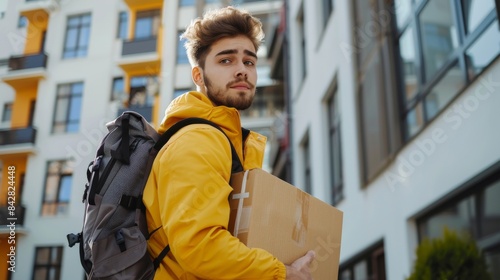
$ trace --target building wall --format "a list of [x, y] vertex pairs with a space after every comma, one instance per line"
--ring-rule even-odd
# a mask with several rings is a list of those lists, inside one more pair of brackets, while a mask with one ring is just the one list
[[[320, 1], [287, 0], [290, 73], [291, 77], [289, 81], [292, 104], [293, 125], [292, 144], [294, 158], [293, 184], [303, 189], [306, 185], [304, 143], [309, 142], [312, 185], [311, 194], [332, 204], [330, 178], [333, 174], [327, 154], [329, 149], [326, 100], [331, 87], [337, 87], [341, 126], [343, 182], [343, 199], [334, 205], [344, 212], [343, 232], [340, 263], [344, 265], [373, 245], [383, 241], [387, 279], [403, 279], [411, 274], [418, 238], [415, 217], [500, 160], [500, 151], [497, 147], [500, 139], [500, 134], [494, 123], [500, 116], [497, 109], [500, 104], [500, 62], [498, 58], [475, 80], [464, 89], [462, 93], [415, 137], [403, 145], [378, 176], [364, 185], [362, 177], [363, 167], [357, 86], [356, 50], [352, 48], [357, 26], [355, 22], [353, 3], [349, 1], [333, 1], [334, 8], [326, 26], [322, 28]], [[300, 26], [297, 22], [301, 12], [304, 12], [306, 41], [306, 77], [302, 78]], [[456, 106], [462, 106], [465, 110], [462, 115], [455, 110]], [[500, 52], [496, 46], [491, 48], [492, 52]]]

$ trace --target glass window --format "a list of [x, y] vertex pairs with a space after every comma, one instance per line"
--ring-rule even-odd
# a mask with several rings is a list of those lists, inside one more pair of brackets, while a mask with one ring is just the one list
[[304, 142], [302, 146], [302, 150], [304, 159], [304, 191], [310, 194], [312, 193], [312, 179], [311, 168], [312, 168], [311, 164], [310, 153], [309, 138], [307, 138]]
[[412, 5], [410, 1], [406, 0], [395, 0], [394, 3], [397, 25], [400, 30], [408, 20], [411, 12]]
[[72, 183], [72, 176], [73, 170], [71, 161], [62, 160], [64, 161], [51, 161], [48, 163], [44, 194], [41, 213], [42, 216], [55, 216], [67, 213], [70, 200]]
[[195, 4], [195, 0], [180, 0], [179, 6], [194, 6]]
[[145, 39], [155, 37], [157, 36], [160, 25], [160, 10], [152, 10], [148, 11], [144, 11], [138, 12], [136, 16], [135, 31], [135, 39]]
[[439, 112], [452, 100], [463, 87], [465, 83], [461, 70], [458, 64], [455, 64], [452, 68], [448, 70], [444, 77], [432, 88], [428, 94], [425, 99], [425, 103], [427, 115], [428, 120], [432, 119]]
[[118, 28], [117, 37], [121, 39], [127, 39], [128, 35], [128, 13], [126, 12], [120, 12], [119, 15], [119, 19]]
[[411, 137], [419, 132], [423, 127], [425, 120], [423, 112], [423, 108], [422, 103], [418, 103], [415, 108], [411, 109], [408, 113], [406, 120], [407, 129], [406, 133], [408, 134], [407, 137]]
[[325, 27], [327, 23], [333, 10], [333, 0], [322, 0], [322, 4], [323, 20], [323, 24]]
[[181, 37], [184, 31], [179, 31], [178, 34], [178, 38], [180, 38], [177, 45], [177, 64], [189, 64], [189, 61], [186, 48], [184, 46], [186, 39]]
[[56, 247], [37, 247], [35, 254], [35, 262], [33, 271], [33, 275], [32, 279], [60, 280], [62, 261], [62, 255], [63, 249], [61, 245]]
[[471, 81], [474, 77], [478, 74], [500, 53], [500, 35], [498, 19], [492, 23], [476, 41], [467, 49], [466, 54], [466, 59], [468, 70], [468, 76]]
[[63, 58], [68, 58], [83, 57], [87, 55], [90, 33], [90, 14], [69, 17], [66, 30], [66, 36], [64, 46], [63, 54]]
[[330, 173], [332, 188], [332, 202], [335, 206], [343, 197], [343, 193], [342, 186], [343, 184], [342, 167], [341, 134], [340, 123], [340, 114], [338, 102], [338, 94], [335, 92], [332, 97], [328, 101], [328, 113], [329, 135], [329, 140], [330, 160], [331, 168], [332, 172]]
[[387, 279], [385, 269], [385, 260], [384, 245], [380, 244], [368, 249], [353, 260], [349, 260], [342, 265], [339, 270], [340, 280], [383, 280]]
[[11, 103], [5, 103], [4, 106], [2, 114], [2, 122], [9, 122], [11, 121], [12, 111], [13, 104]]
[[458, 45], [458, 35], [452, 12], [454, 8], [450, 5], [451, 1], [447, 1], [431, 0], [426, 4], [419, 17], [425, 68], [425, 80], [429, 81], [444, 64], [449, 60], [450, 56]]
[[462, 0], [463, 9], [464, 13], [464, 17], [466, 32], [471, 34], [479, 25], [485, 18], [495, 7], [495, 0]]
[[114, 78], [112, 84], [111, 101], [123, 101], [124, 95], [124, 81], [123, 77], [116, 77], [118, 78]]
[[20, 15], [18, 19], [18, 28], [23, 28], [27, 26], [28, 22], [27, 18], [25, 17], [26, 16]]
[[404, 75], [404, 80], [405, 100], [407, 101], [412, 100], [416, 93], [418, 85], [416, 63], [416, 55], [415, 46], [413, 38], [413, 28], [409, 27], [403, 34], [400, 39], [400, 43], [399, 47], [402, 64], [403, 71]]
[[481, 198], [482, 203], [480, 203], [480, 218], [481, 224], [480, 237], [487, 237], [500, 232], [500, 205], [498, 202], [498, 198], [500, 198], [500, 181], [498, 181], [486, 188]]
[[74, 83], [68, 84], [59, 85], [57, 95], [56, 106], [54, 116], [53, 128], [53, 132], [74, 132], [78, 131], [80, 119], [82, 102], [83, 90], [83, 83]]

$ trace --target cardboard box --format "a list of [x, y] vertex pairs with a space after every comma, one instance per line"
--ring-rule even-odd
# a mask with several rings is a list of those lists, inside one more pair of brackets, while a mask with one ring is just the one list
[[261, 169], [254, 169], [249, 171], [234, 174], [231, 179], [231, 184], [234, 190], [230, 197], [231, 213], [229, 227], [229, 231], [249, 247], [262, 248], [270, 252], [285, 264], [289, 264], [312, 249], [316, 252], [316, 258], [311, 267], [313, 278], [320, 280], [330, 280], [338, 278], [339, 261], [343, 213], [332, 206], [310, 195]]

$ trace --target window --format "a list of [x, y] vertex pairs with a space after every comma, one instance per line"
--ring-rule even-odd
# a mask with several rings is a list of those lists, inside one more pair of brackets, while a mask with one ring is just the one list
[[322, 10], [323, 22], [323, 26], [326, 26], [333, 10], [333, 0], [322, 0], [322, 7], [321, 5]]
[[390, 32], [386, 32], [384, 28], [390, 28], [391, 24], [386, 23], [383, 27], [381, 23], [375, 27], [373, 25], [381, 21], [377, 16], [381, 15], [381, 11], [390, 10], [386, 1], [374, 1], [356, 0], [355, 5], [356, 29], [355, 40], [355, 48], [357, 71], [357, 96], [360, 132], [361, 133], [360, 142], [362, 161], [362, 180], [365, 185], [371, 181], [385, 168], [399, 148], [401, 140], [397, 96], [394, 78], [395, 72], [391, 45], [392, 39]]
[[340, 266], [339, 271], [339, 280], [359, 280], [363, 279], [378, 280], [386, 280], [385, 263], [385, 258], [384, 247], [383, 243], [378, 243], [360, 254], [360, 255], [346, 262]]
[[81, 15], [68, 17], [66, 32], [66, 36], [64, 45], [63, 58], [86, 57], [89, 44], [91, 17], [90, 14]]
[[126, 12], [120, 12], [119, 15], [119, 20], [118, 27], [117, 38], [123, 39], [127, 39], [128, 35], [128, 13]]
[[479, 248], [481, 248], [488, 264], [493, 279], [500, 279], [500, 205], [497, 201], [500, 196], [500, 178], [499, 167], [494, 167], [484, 172], [493, 175], [479, 175], [471, 180], [472, 183], [466, 183], [462, 188], [462, 193], [449, 199], [433, 209], [423, 216], [417, 219], [417, 226], [420, 240], [438, 238], [442, 236], [445, 227], [460, 234], [468, 234], [474, 238]]
[[500, 34], [494, 0], [476, 1], [470, 0], [452, 1], [422, 0], [412, 4], [408, 1], [396, 0], [397, 40], [397, 58], [400, 77], [400, 87], [402, 106], [402, 120], [404, 141], [408, 141], [424, 128], [427, 124], [444, 110], [461, 91], [497, 57], [500, 52]]
[[58, 246], [56, 247], [37, 247], [35, 251], [35, 261], [32, 280], [33, 279], [60, 280], [62, 261], [63, 246]]
[[23, 28], [27, 26], [28, 22], [27, 18], [25, 16], [21, 15], [20, 15], [18, 19], [18, 23], [17, 27], [19, 28]]
[[179, 6], [194, 6], [195, 4], [195, 0], [180, 0]]
[[340, 115], [338, 101], [338, 95], [335, 88], [333, 95], [329, 98], [327, 102], [328, 114], [329, 136], [330, 170], [331, 168], [330, 176], [332, 192], [332, 204], [337, 204], [343, 197], [343, 192], [342, 185], [343, 187], [342, 164], [341, 139], [340, 120]]
[[59, 161], [52, 161], [48, 162], [46, 179], [45, 183], [44, 194], [41, 212], [41, 216], [55, 216], [63, 214], [67, 214], [71, 193], [73, 166], [73, 162], [68, 160], [61, 160]]
[[160, 25], [160, 10], [151, 10], [147, 11], [142, 11], [138, 12], [136, 16], [135, 31], [135, 39], [145, 39], [152, 38], [157, 36]]
[[12, 114], [12, 110], [13, 104], [11, 103], [5, 103], [4, 106], [2, 114], [2, 122], [10, 122], [11, 120]]
[[186, 48], [184, 46], [185, 41], [186, 43], [186, 39], [180, 37], [183, 33], [183, 31], [179, 31], [178, 34], [179, 38], [180, 38], [177, 45], [177, 64], [189, 64], [189, 60], [187, 54]]
[[297, 24], [299, 32], [300, 51], [301, 67], [300, 65], [301, 70], [300, 77], [303, 81], [304, 80], [307, 74], [307, 65], [306, 48], [305, 21], [304, 8], [304, 4], [302, 4], [301, 9], [297, 18]]
[[80, 83], [75, 83], [59, 85], [57, 91], [57, 96], [55, 112], [53, 126], [53, 133], [70, 132], [75, 132], [79, 130], [79, 126], [81, 110], [83, 90], [83, 83], [79, 82]]
[[112, 84], [111, 101], [123, 101], [124, 95], [125, 97], [124, 88], [124, 81], [123, 77], [116, 77], [115, 79], [114, 77]]
[[310, 194], [312, 193], [312, 177], [311, 170], [312, 166], [311, 165], [309, 137], [307, 135], [307, 137], [303, 142], [302, 146], [302, 150], [304, 161], [304, 191]]

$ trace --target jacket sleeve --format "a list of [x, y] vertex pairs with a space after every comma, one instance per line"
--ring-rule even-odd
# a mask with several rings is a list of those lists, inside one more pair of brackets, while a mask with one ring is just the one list
[[179, 264], [185, 271], [204, 279], [285, 279], [285, 265], [265, 250], [254, 248], [249, 248], [234, 237], [227, 230], [230, 210], [228, 197], [232, 190], [228, 182], [230, 177], [231, 161], [231, 153], [227, 138], [215, 129], [210, 127], [197, 127], [186, 131], [180, 131], [181, 135], [172, 142], [161, 156], [158, 189], [161, 217], [164, 231], [169, 241], [172, 253]]

